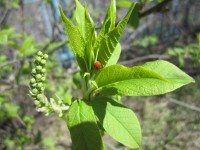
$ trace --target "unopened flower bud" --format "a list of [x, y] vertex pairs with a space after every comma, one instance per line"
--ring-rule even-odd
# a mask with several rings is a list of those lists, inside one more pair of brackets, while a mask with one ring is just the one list
[[44, 67], [41, 71], [42, 73], [46, 73], [46, 69]]
[[33, 77], [30, 81], [31, 85], [32, 84], [36, 83], [35, 77], [34, 79]]
[[43, 85], [40, 81], [37, 85], [38, 89], [39, 88], [43, 87]]
[[43, 54], [40, 50], [37, 54], [38, 56], [42, 56]]
[[41, 74], [37, 74], [36, 77], [37, 81], [38, 80], [42, 78], [42, 75]]
[[43, 83], [45, 81], [45, 77], [42, 77], [41, 80]]
[[46, 88], [42, 87], [40, 89], [41, 91], [45, 91], [43, 90]]
[[38, 90], [36, 88], [32, 90], [33, 95], [34, 94], [37, 94], [38, 92]]
[[48, 59], [48, 55], [46, 54], [44, 54], [43, 57], [44, 59]]
[[42, 65], [45, 65], [46, 64], [46, 60], [42, 59], [41, 62]]
[[42, 98], [42, 94], [38, 94], [37, 97], [37, 99], [41, 99]]
[[36, 59], [37, 62], [41, 62], [41, 60], [42, 60], [40, 56], [37, 56]]
[[36, 72], [37, 74], [36, 69], [32, 69], [32, 74], [36, 74]]
[[39, 105], [40, 103], [40, 101], [36, 100], [34, 102], [35, 105]]
[[35, 68], [39, 71], [43, 70], [42, 69], [42, 66], [38, 66]]

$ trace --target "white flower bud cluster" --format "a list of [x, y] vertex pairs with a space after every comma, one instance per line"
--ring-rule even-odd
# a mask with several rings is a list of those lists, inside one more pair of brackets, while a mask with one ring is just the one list
[[40, 50], [37, 54], [37, 55], [34, 62], [35, 66], [35, 68], [33, 68], [31, 73], [32, 75], [32, 77], [30, 81], [30, 94], [34, 100], [34, 102], [37, 108], [37, 111], [42, 112], [43, 112], [47, 115], [48, 115], [53, 112], [54, 112], [58, 113], [60, 117], [62, 117], [64, 111], [68, 110], [69, 106], [66, 106], [63, 102], [63, 101], [58, 98], [58, 100], [56, 101], [52, 98], [51, 97], [49, 102], [48, 100], [44, 94], [44, 89], [45, 89], [43, 84], [44, 84], [46, 76], [46, 70], [45, 65], [46, 67], [46, 61], [48, 57], [48, 55], [47, 54], [43, 54]]
[[40, 50], [37, 54], [37, 55], [34, 62], [35, 66], [35, 68], [33, 68], [31, 73], [32, 75], [32, 77], [30, 81], [30, 89], [31, 87], [30, 93], [34, 100], [34, 103], [39, 107], [40, 107], [45, 104], [44, 102], [40, 101], [43, 96], [44, 89], [45, 89], [43, 84], [45, 80], [46, 72], [45, 66], [46, 64], [46, 60], [48, 57], [48, 55], [47, 54], [43, 54]]

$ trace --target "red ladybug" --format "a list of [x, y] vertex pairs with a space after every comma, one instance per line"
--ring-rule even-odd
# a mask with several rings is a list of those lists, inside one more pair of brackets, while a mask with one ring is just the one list
[[96, 61], [94, 66], [96, 66], [94, 67], [98, 70], [102, 68], [102, 65], [100, 61]]

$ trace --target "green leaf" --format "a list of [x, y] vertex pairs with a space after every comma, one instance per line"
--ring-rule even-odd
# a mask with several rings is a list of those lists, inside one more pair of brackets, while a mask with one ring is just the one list
[[79, 27], [80, 32], [85, 40], [85, 11], [84, 7], [80, 4], [78, 0], [75, 0], [76, 6], [75, 17], [78, 24], [78, 29]]
[[8, 36], [14, 33], [15, 29], [13, 28], [7, 28], [0, 31], [0, 37], [3, 36]]
[[137, 28], [139, 24], [139, 7], [138, 3], [136, 3], [135, 8], [132, 12], [132, 13], [128, 22], [133, 28]]
[[[92, 40], [93, 36], [96, 34], [95, 31], [95, 27], [92, 19], [89, 14], [88, 9], [86, 4], [85, 7], [85, 41], [90, 43], [91, 42], [95, 42], [93, 41]], [[92, 44], [93, 46], [93, 43]]]
[[115, 28], [116, 11], [116, 2], [115, 0], [111, 0], [111, 2], [107, 11], [107, 13], [105, 18], [101, 29], [99, 35], [100, 38], [102, 36], [100, 35], [104, 35], [106, 34]]
[[29, 36], [26, 36], [26, 37], [19, 50], [20, 54], [24, 55], [22, 54], [26, 53], [27, 49], [31, 47], [33, 45], [34, 41], [33, 37]]
[[85, 36], [86, 46], [85, 52], [86, 58], [85, 58], [86, 60], [88, 69], [89, 71], [92, 67], [94, 62], [94, 53], [93, 46], [95, 42], [96, 38], [96, 33], [94, 24], [90, 16], [87, 8], [85, 4], [85, 28], [86, 34], [85, 32], [86, 38]]
[[141, 144], [141, 130], [139, 122], [136, 116], [132, 111], [133, 110], [129, 109], [121, 104], [120, 104], [113, 100], [106, 97], [97, 97], [92, 103], [95, 114], [98, 118], [100, 122], [103, 126], [107, 133], [111, 135], [114, 139], [128, 147], [133, 148], [139, 148]]
[[86, 71], [86, 63], [84, 59], [85, 57], [85, 43], [84, 39], [81, 34], [79, 28], [73, 25], [70, 21], [64, 14], [64, 12], [63, 12], [61, 7], [59, 7], [60, 12], [62, 21], [63, 21], [67, 36], [68, 36], [68, 39], [72, 49], [76, 57], [76, 59], [83, 73], [84, 72]]
[[96, 56], [98, 52], [97, 51], [101, 42], [106, 34], [115, 28], [116, 11], [116, 1], [114, 0], [112, 0], [107, 11], [106, 16], [104, 19], [104, 21], [102, 26], [100, 30], [96, 41], [94, 46], [94, 50], [95, 56]]
[[121, 47], [120, 43], [118, 43], [115, 49], [107, 63], [105, 67], [115, 64], [116, 64], [120, 56], [121, 52]]
[[76, 6], [76, 20], [78, 24], [78, 27], [82, 36], [83, 37], [86, 44], [84, 45], [86, 45], [84, 51], [85, 49], [85, 54], [84, 58], [86, 63], [87, 70], [90, 70], [92, 66], [93, 61], [94, 63], [93, 56], [93, 50], [92, 46], [94, 45], [95, 29], [94, 24], [89, 14], [86, 3], [84, 8], [78, 0], [75, 0]]
[[63, 12], [61, 7], [59, 7], [61, 15], [62, 21], [63, 21], [66, 32], [71, 46], [73, 51], [74, 51], [75, 55], [77, 55], [81, 57], [84, 57], [84, 51], [85, 43], [83, 37], [82, 37], [80, 32], [78, 28], [79, 27], [74, 26], [70, 21], [64, 14], [64, 12]]
[[104, 148], [100, 133], [97, 125], [96, 120], [92, 107], [87, 104], [82, 100], [75, 100], [69, 110], [68, 115], [67, 121], [71, 136], [74, 150], [103, 150]]
[[56, 149], [54, 140], [52, 138], [46, 137], [45, 139], [44, 137], [43, 144], [44, 146], [49, 149], [52, 150]]
[[56, 49], [57, 49], [63, 45], [65, 43], [61, 41], [57, 42], [56, 40], [56, 42], [52, 42], [52, 43], [49, 41], [47, 42], [49, 46], [47, 47], [45, 51], [47, 52], [51, 52]]
[[78, 24], [78, 27], [81, 33], [83, 38], [84, 38], [86, 42], [89, 41], [90, 41], [90, 39], [93, 34], [94, 30], [93, 31], [94, 27], [94, 24], [88, 12], [88, 10], [86, 4], [84, 8], [78, 0], [75, 0], [76, 6], [76, 20]]
[[97, 84], [100, 87], [94, 92], [101, 92], [105, 94], [111, 94], [109, 95], [116, 94], [130, 96], [149, 96], [162, 94], [173, 91], [174, 90], [184, 85], [185, 85], [195, 81], [189, 76], [174, 65], [166, 61], [160, 60], [156, 61], [155, 61], [147, 63], [142, 66], [137, 66], [130, 68], [120, 65], [113, 65], [105, 68], [100, 71], [95, 80]]
[[17, 51], [19, 55], [20, 56], [24, 57], [33, 55], [37, 50], [39, 46], [39, 44], [35, 43], [35, 41], [33, 37], [29, 35], [25, 34], [24, 35], [24, 40], [20, 47], [19, 46], [19, 51]]
[[133, 3], [131, 7], [126, 15], [118, 24], [116, 28], [115, 28], [107, 34], [105, 35], [100, 44], [99, 50], [98, 52], [98, 56], [97, 60], [99, 60], [102, 64], [103, 67], [105, 67], [107, 63], [115, 49], [123, 32], [128, 21], [131, 14], [135, 7], [136, 3]]
[[[82, 71], [82, 72], [86, 72], [86, 70], [90, 70], [94, 61], [93, 49], [92, 46], [94, 45], [95, 35], [95, 29], [94, 24], [88, 12], [87, 6], [83, 7], [79, 1], [77, 0], [75, 0], [76, 6], [76, 20], [78, 24], [78, 27], [74, 26], [64, 15], [61, 9], [60, 9], [63, 22], [66, 24], [65, 27], [67, 34], [68, 38], [69, 36], [69, 41], [76, 56], [77, 61]], [[77, 38], [78, 36], [78, 40]]]
[[187, 84], [193, 82], [195, 82], [193, 78], [192, 78], [184, 72], [178, 68], [178, 67], [174, 65], [169, 62], [161, 60], [156, 60], [158, 61], [148, 62], [143, 65], [142, 66], [157, 73], [162, 76], [168, 79], [169, 80], [171, 80], [178, 83]]
[[6, 28], [8, 29], [4, 29], [0, 31], [0, 44], [5, 44], [5, 45], [9, 43], [10, 41], [9, 40], [9, 36], [13, 34], [15, 30], [13, 29], [15, 28]]
[[14, 105], [10, 103], [5, 103], [4, 107], [5, 107], [6, 114], [7, 116], [12, 118], [17, 117], [18, 117], [19, 106]]
[[110, 6], [109, 7], [105, 18], [105, 22], [103, 24], [103, 28], [105, 29], [104, 34], [106, 34], [110, 31], [114, 29], [115, 25], [116, 13], [116, 2], [115, 0], [111, 0]]
[[128, 1], [120, 1], [118, 2], [117, 3], [117, 7], [131, 7], [131, 5], [132, 3]]

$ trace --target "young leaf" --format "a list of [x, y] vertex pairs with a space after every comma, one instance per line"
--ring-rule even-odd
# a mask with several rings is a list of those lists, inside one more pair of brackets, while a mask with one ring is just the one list
[[115, 26], [116, 12], [116, 1], [114, 0], [112, 0], [107, 11], [107, 13], [102, 26], [100, 30], [96, 41], [94, 47], [94, 51], [96, 57], [97, 55], [97, 51], [101, 42], [106, 34], [112, 30], [113, 30]]
[[96, 120], [92, 107], [88, 105], [82, 100], [75, 100], [72, 104], [69, 110], [68, 114], [67, 121], [71, 136], [74, 150], [104, 150], [104, 148], [100, 133], [97, 125]]
[[75, 0], [76, 6], [75, 17], [78, 24], [78, 29], [79, 27], [80, 33], [81, 33], [83, 38], [85, 39], [85, 10], [83, 6], [82, 6], [78, 0]]
[[80, 33], [81, 33], [83, 38], [85, 39], [86, 43], [89, 41], [90, 41], [90, 39], [93, 34], [94, 30], [93, 31], [94, 27], [94, 24], [88, 12], [87, 6], [85, 4], [85, 8], [82, 6], [78, 0], [75, 0], [76, 6], [76, 20], [78, 24], [78, 29], [79, 27]]
[[136, 116], [132, 111], [133, 110], [129, 109], [121, 104], [120, 104], [113, 100], [106, 97], [97, 97], [93, 102], [92, 104], [95, 114], [98, 118], [100, 122], [103, 126], [107, 133], [111, 135], [114, 139], [128, 147], [133, 148], [139, 148], [141, 144], [141, 130], [139, 122]]
[[86, 58], [85, 58], [87, 61], [86, 60], [88, 69], [89, 71], [92, 67], [94, 62], [94, 55], [93, 46], [95, 42], [96, 38], [96, 33], [94, 25], [92, 20], [89, 14], [87, 7], [85, 5], [85, 35], [86, 47], [85, 52]]
[[135, 8], [132, 12], [132, 13], [128, 22], [133, 28], [137, 28], [139, 24], [139, 6], [140, 5], [136, 4]]
[[74, 26], [71, 22], [64, 14], [64, 12], [63, 12], [61, 7], [59, 7], [62, 20], [64, 24], [65, 29], [70, 43], [73, 51], [74, 51], [75, 55], [77, 55], [81, 57], [84, 57], [84, 51], [85, 43], [83, 37], [82, 37], [80, 32], [78, 28], [79, 27]]
[[129, 7], [133, 4], [131, 2], [127, 1], [121, 1], [117, 2], [116, 6], [119, 7]]
[[100, 30], [98, 38], [106, 34], [112, 30], [113, 30], [115, 26], [116, 12], [116, 2], [115, 0], [111, 0], [111, 2], [107, 11], [107, 13], [102, 26], [101, 30]]
[[85, 4], [85, 41], [88, 42], [90, 42], [93, 46], [94, 43], [92, 42], [94, 42], [92, 38], [93, 38], [93, 37], [96, 33], [94, 24], [92, 19], [89, 14], [87, 6]]
[[107, 63], [115, 49], [124, 30], [126, 25], [133, 10], [135, 9], [136, 3], [133, 3], [128, 12], [124, 18], [119, 22], [116, 28], [115, 28], [107, 34], [105, 35], [100, 44], [99, 50], [98, 52], [98, 56], [97, 61], [98, 59], [101, 63], [102, 62], [103, 67], [105, 67]]
[[35, 54], [36, 49], [34, 49], [34, 38], [30, 36], [25, 36], [25, 38], [20, 48], [19, 47], [19, 52], [18, 52], [20, 56], [28, 56], [29, 54], [29, 56], [33, 54], [34, 52]]
[[116, 64], [120, 56], [121, 52], [121, 47], [120, 43], [118, 43], [115, 49], [107, 63], [105, 67], [115, 64]]
[[195, 81], [192, 78], [182, 71], [177, 67], [170, 63], [166, 61], [158, 60], [159, 61], [150, 62], [142, 66], [137, 66], [130, 68], [120, 65], [113, 65], [105, 68], [100, 71], [95, 80], [97, 84], [99, 87], [96, 91], [96, 92], [100, 92], [108, 94], [116, 94], [130, 96], [149, 96], [162, 94], [173, 91], [174, 90], [182, 86], [190, 83]]
[[103, 24], [104, 31], [104, 35], [108, 33], [109, 32], [114, 29], [115, 25], [116, 13], [116, 2], [115, 0], [111, 0], [111, 2], [105, 18], [105, 20]]
[[76, 57], [76, 59], [83, 73], [84, 72], [86, 71], [86, 63], [84, 59], [85, 57], [85, 42], [81, 34], [79, 29], [77, 28], [79, 27], [74, 26], [70, 21], [64, 14], [64, 12], [63, 12], [61, 7], [59, 7], [60, 12], [62, 21], [63, 21], [67, 36], [68, 36], [68, 39], [72, 49]]

